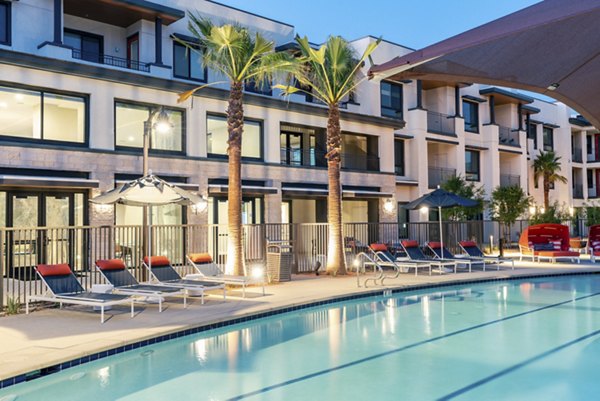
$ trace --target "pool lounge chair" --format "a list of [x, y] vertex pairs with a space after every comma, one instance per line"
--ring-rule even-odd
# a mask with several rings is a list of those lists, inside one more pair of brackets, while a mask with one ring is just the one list
[[[394, 276], [384, 276], [382, 279], [382, 283], [385, 278], [397, 278], [402, 273], [409, 272], [412, 267], [415, 271], [415, 276], [418, 275], [418, 268], [429, 268], [429, 276], [432, 272], [432, 265], [430, 261], [412, 261], [407, 258], [397, 258], [392, 255], [386, 244], [376, 243], [372, 243], [369, 247], [376, 263], [383, 267], [390, 267], [394, 269], [396, 273]], [[367, 265], [371, 262], [366, 262], [365, 265]]]
[[71, 270], [69, 264], [57, 264], [55, 265], [40, 265], [36, 266], [36, 272], [48, 289], [47, 295], [31, 295], [26, 297], [26, 314], [29, 314], [29, 303], [32, 301], [42, 301], [59, 303], [60, 307], [64, 304], [70, 304], [88, 306], [100, 308], [101, 323], [105, 322], [105, 308], [123, 304], [131, 304], [131, 317], [134, 317], [134, 298], [130, 296], [89, 292], [84, 289]]
[[541, 262], [543, 258], [555, 264], [558, 260], [567, 259], [580, 264], [580, 252], [570, 251], [569, 230], [568, 226], [559, 224], [547, 223], [542, 224], [533, 225], [524, 229], [519, 239], [519, 245], [521, 257], [531, 255], [533, 261]]
[[197, 274], [189, 274], [185, 276], [186, 279], [199, 280], [212, 282], [235, 286], [242, 286], [242, 294], [245, 299], [246, 286], [252, 284], [260, 284], [262, 288], [262, 295], [265, 296], [265, 281], [263, 276], [259, 277], [254, 277], [253, 275], [247, 276], [229, 275], [225, 274], [213, 260], [210, 254], [206, 253], [193, 253], [193, 254], [186, 255], [187, 262], [196, 269]]
[[475, 241], [460, 241], [459, 245], [466, 255], [473, 259], [479, 259], [483, 260], [487, 264], [496, 265], [498, 270], [500, 269], [500, 265], [505, 262], [511, 262], [512, 270], [514, 270], [514, 259], [499, 257], [501, 256], [485, 255], [484, 253], [479, 247]]
[[150, 258], [144, 256], [143, 264], [148, 271], [152, 279], [156, 281], [158, 284], [175, 288], [179, 288], [184, 290], [201, 291], [202, 295], [202, 303], [204, 299], [204, 291], [207, 290], [223, 289], [223, 299], [226, 299], [226, 289], [224, 284], [222, 283], [212, 281], [185, 279], [174, 269], [167, 257], [163, 256], [153, 256]]
[[187, 292], [182, 289], [138, 282], [138, 281], [128, 270], [123, 260], [119, 259], [111, 259], [107, 260], [98, 260], [95, 265], [97, 269], [108, 283], [113, 285], [115, 293], [127, 295], [134, 295], [144, 297], [150, 300], [156, 300], [159, 304], [159, 312], [162, 312], [162, 303], [165, 297], [183, 297], [184, 304], [184, 308], [187, 308]]
[[441, 242], [431, 241], [426, 244], [428, 248], [432, 251], [436, 258], [443, 260], [452, 260], [456, 261], [458, 265], [463, 265], [468, 267], [469, 272], [472, 272], [472, 266], [481, 266], [484, 272], [485, 270], [486, 264], [484, 260], [467, 257], [458, 257], [451, 253], [444, 245], [443, 247]]
[[402, 240], [400, 244], [408, 258], [412, 261], [428, 262], [432, 264], [432, 266], [437, 266], [439, 273], [442, 274], [446, 268], [453, 268], [456, 274], [457, 268], [457, 261], [436, 259], [428, 257], [424, 255], [418, 244], [417, 240]]

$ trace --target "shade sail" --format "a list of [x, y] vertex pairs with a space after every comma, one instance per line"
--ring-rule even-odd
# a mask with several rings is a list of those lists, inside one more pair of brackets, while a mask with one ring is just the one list
[[565, 103], [580, 113], [596, 126], [600, 126], [600, 32], [600, 0], [546, 0], [532, 6], [422, 49], [371, 68], [370, 75], [377, 79], [403, 80], [407, 79], [440, 80], [452, 83], [464, 82], [506, 86], [545, 94]]

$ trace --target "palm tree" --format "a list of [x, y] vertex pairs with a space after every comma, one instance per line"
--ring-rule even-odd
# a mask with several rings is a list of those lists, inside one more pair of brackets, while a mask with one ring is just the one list
[[288, 94], [303, 92], [311, 95], [328, 106], [327, 138], [327, 152], [325, 156], [327, 160], [328, 170], [328, 238], [327, 271], [331, 275], [346, 274], [346, 266], [342, 232], [342, 218], [341, 205], [342, 195], [340, 175], [341, 163], [341, 140], [340, 115], [339, 107], [341, 102], [349, 97], [355, 89], [366, 77], [358, 78], [358, 74], [365, 61], [379, 44], [380, 40], [370, 43], [360, 58], [355, 57], [355, 53], [348, 42], [340, 36], [330, 36], [325, 43], [317, 50], [312, 48], [307, 38], [296, 37], [300, 52], [300, 59], [306, 68], [296, 71], [295, 76], [298, 83], [297, 87], [278, 85], [274, 86]]
[[538, 183], [540, 178], [543, 178], [544, 203], [544, 208], [549, 211], [549, 195], [550, 187], [556, 182], [567, 183], [567, 179], [563, 176], [559, 174], [561, 167], [560, 156], [557, 156], [553, 150], [546, 152], [540, 151], [539, 156], [533, 161], [534, 177], [535, 182]]
[[[274, 52], [274, 42], [269, 41], [258, 33], [251, 33], [247, 28], [237, 25], [227, 24], [216, 26], [211, 21], [190, 13], [189, 18], [188, 29], [199, 42], [201, 51], [201, 60], [204, 66], [221, 74], [230, 85], [230, 90], [227, 109], [228, 147], [227, 151], [229, 167], [228, 196], [228, 242], [227, 271], [236, 275], [244, 275], [244, 259], [243, 255], [241, 209], [242, 205], [241, 174], [241, 148], [244, 118], [243, 103], [243, 87], [245, 82], [252, 82], [258, 87], [271, 82], [277, 73], [294, 73], [299, 64], [289, 53]], [[180, 94], [178, 101], [182, 102], [189, 98], [197, 91], [207, 86], [223, 83], [213, 82]], [[187, 42], [180, 42], [187, 46], [189, 51], [199, 52]]]

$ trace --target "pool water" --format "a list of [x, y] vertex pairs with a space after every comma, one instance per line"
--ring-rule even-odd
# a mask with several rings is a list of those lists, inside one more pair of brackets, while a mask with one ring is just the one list
[[493, 282], [396, 294], [390, 297], [375, 297], [294, 312], [164, 342], [99, 360], [31, 381], [0, 390], [0, 401], [55, 400], [402, 400], [600, 400], [599, 362], [600, 358], [600, 276], [589, 275]]

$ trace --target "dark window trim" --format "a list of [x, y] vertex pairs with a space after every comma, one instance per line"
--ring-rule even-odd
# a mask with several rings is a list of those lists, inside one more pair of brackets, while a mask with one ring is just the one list
[[6, 36], [7, 40], [4, 42], [0, 42], [1, 45], [12, 46], [12, 3], [7, 1], [0, 1], [0, 6], [2, 6], [6, 7], [7, 18], [6, 29]]
[[477, 124], [476, 128], [472, 129], [467, 129], [467, 122], [465, 118], [464, 122], [465, 132], [473, 133], [478, 134], [480, 133], [480, 127], [479, 129], [480, 124], [479, 113], [479, 103], [475, 101], [463, 98], [462, 100], [463, 106], [463, 119], [465, 115], [464, 108], [465, 103], [474, 106], [477, 114]]
[[[264, 141], [265, 143], [264, 134], [265, 136], [264, 127], [264, 120], [248, 117], [244, 117], [244, 121], [254, 122], [259, 124], [260, 128], [260, 157], [254, 157], [242, 156], [242, 161], [264, 161]], [[205, 139], [207, 142], [208, 136], [208, 131], [207, 127], [208, 119], [211, 117], [224, 118], [227, 122], [227, 115], [222, 113], [214, 112], [206, 112], [206, 132]], [[214, 158], [227, 159], [229, 155], [225, 154], [209, 153], [207, 149], [207, 158]]]
[[182, 148], [181, 150], [173, 150], [155, 149], [149, 148], [149, 154], [156, 155], [186, 155], [187, 118], [186, 109], [157, 104], [142, 102], [127, 100], [119, 98], [114, 98], [113, 107], [113, 130], [114, 150], [121, 150], [133, 153], [138, 153], [143, 150], [143, 146], [139, 147], [133, 146], [127, 146], [117, 145], [117, 119], [116, 117], [117, 103], [128, 104], [152, 108], [155, 107], [163, 107], [167, 110], [182, 112], [182, 136], [181, 140]]
[[[465, 152], [465, 156], [467, 152], [476, 153], [477, 153], [477, 170], [476, 172], [472, 171], [468, 171], [466, 167], [466, 162], [465, 165], [465, 179], [466, 181], [475, 182], [480, 182], [481, 180], [481, 152], [476, 150], [470, 149], [466, 149]], [[471, 179], [467, 176], [470, 174], [473, 175], [477, 174], [477, 179]], [[466, 156], [465, 159], [466, 161]]]
[[[208, 70], [206, 66], [203, 68], [204, 72], [204, 79], [200, 79], [191, 77], [191, 68], [192, 58], [188, 55], [187, 59], [188, 65], [188, 71], [190, 71], [190, 76], [186, 77], [187, 76], [178, 75], [174, 72], [176, 71], [175, 64], [176, 56], [175, 58], [176, 46], [186, 47], [173, 39], [173, 65], [172, 63], [173, 71], [173, 77], [177, 78], [197, 82], [207, 83], [208, 74]], [[190, 46], [196, 47], [198, 51], [201, 51], [200, 47], [190, 42]], [[192, 51], [186, 48], [191, 54]]]
[[[404, 95], [403, 91], [404, 89], [404, 85], [400, 83], [393, 82], [384, 80], [385, 81], [381, 81], [379, 90], [380, 94], [380, 112], [381, 116], [389, 118], [399, 119], [403, 119], [404, 99]], [[388, 84], [393, 87], [399, 87], [401, 96], [400, 97], [400, 109], [394, 109], [390, 107], [384, 107], [381, 101], [382, 94], [381, 88], [381, 84], [385, 84], [383, 83]], [[383, 109], [392, 111], [396, 114], [393, 116], [384, 114]]]
[[[31, 86], [5, 81], [0, 81], [0, 87], [5, 87], [40, 92], [41, 109], [40, 116], [40, 125], [42, 138], [38, 139], [34, 138], [28, 138], [6, 135], [0, 135], [0, 139], [5, 139], [19, 143], [44, 143], [61, 145], [80, 148], [89, 147], [90, 119], [90, 110], [89, 103], [90, 95], [75, 92], [51, 89], [35, 86]], [[43, 121], [44, 99], [44, 93], [82, 98], [84, 102], [84, 115], [85, 119], [84, 126], [84, 138], [83, 142], [75, 142], [55, 140], [48, 139], [44, 139], [44, 125]]]
[[[543, 127], [542, 133], [543, 139], [543, 150], [546, 151], [554, 150], [554, 129], [550, 127], [544, 126]], [[548, 145], [546, 141], [547, 135], [546, 137], [546, 132], [547, 132], [551, 133], [550, 134], [549, 136], [550, 140]]]

